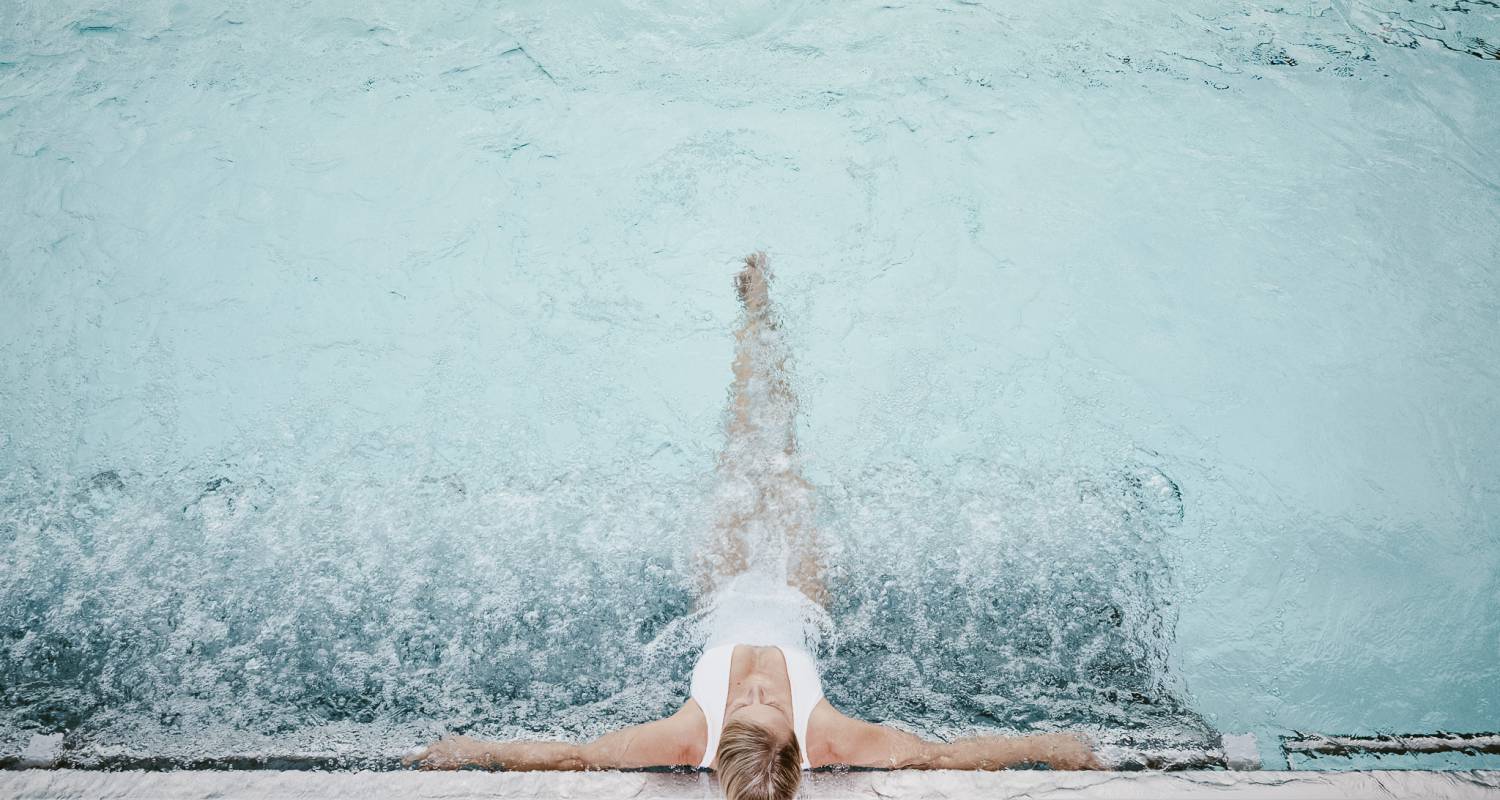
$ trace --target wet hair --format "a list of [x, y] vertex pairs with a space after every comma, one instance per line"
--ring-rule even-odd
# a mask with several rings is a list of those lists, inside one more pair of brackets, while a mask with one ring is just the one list
[[796, 738], [788, 732], [784, 741], [774, 732], [758, 724], [736, 720], [724, 725], [718, 746], [716, 770], [727, 800], [791, 800], [796, 794], [802, 778], [802, 757]]

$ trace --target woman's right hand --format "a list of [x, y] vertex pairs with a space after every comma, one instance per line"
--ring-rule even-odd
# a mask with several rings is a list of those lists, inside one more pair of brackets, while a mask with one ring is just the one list
[[1085, 739], [1075, 734], [1060, 733], [1040, 735], [1035, 737], [1042, 758], [1051, 768], [1061, 770], [1100, 770], [1106, 768], [1098, 759]]

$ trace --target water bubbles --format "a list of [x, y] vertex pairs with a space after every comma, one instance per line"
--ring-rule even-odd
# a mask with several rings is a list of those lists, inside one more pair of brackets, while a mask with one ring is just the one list
[[89, 489], [96, 492], [121, 491], [125, 490], [125, 484], [118, 471], [112, 469], [99, 472], [93, 475], [88, 482]]
[[952, 471], [928, 472], [913, 465], [872, 470], [844, 482], [854, 490], [829, 497], [835, 506], [825, 515], [842, 545], [831, 592], [836, 635], [827, 645], [829, 695], [835, 703], [891, 720], [920, 707], [929, 730], [951, 736], [996, 728], [1025, 731], [1040, 725], [1078, 725], [1119, 731], [1134, 728], [1181, 743], [1207, 743], [1212, 730], [1179, 698], [1167, 659], [1173, 616], [1168, 600], [1174, 588], [1163, 557], [1154, 545], [1165, 526], [1181, 519], [1180, 493], [1165, 475], [1145, 467], [1115, 475], [1042, 475], [974, 461]]
[[[684, 696], [687, 674], [704, 638], [692, 564], [713, 515], [746, 500], [731, 479], [717, 492], [652, 476], [584, 471], [493, 480], [475, 471], [414, 470], [416, 477], [377, 480], [347, 469], [273, 481], [230, 464], [151, 477], [106, 469], [74, 482], [13, 473], [1, 485], [0, 534], [13, 539], [0, 578], [0, 726], [23, 732], [67, 731], [79, 758], [130, 753], [188, 757], [235, 752], [336, 752], [352, 766], [454, 727], [482, 736], [581, 736], [669, 713]], [[939, 473], [904, 462], [832, 477], [828, 486], [749, 499], [783, 504], [781, 518], [818, 523], [826, 544], [832, 607], [818, 620], [828, 695], [847, 712], [896, 721], [927, 735], [1072, 724], [1190, 739], [1206, 729], [1175, 694], [1166, 658], [1172, 624], [1170, 576], [1152, 542], [1182, 515], [1181, 494], [1167, 476], [1142, 465], [1111, 475], [1032, 474], [974, 461]], [[54, 503], [59, 491], [109, 498], [109, 502]]]

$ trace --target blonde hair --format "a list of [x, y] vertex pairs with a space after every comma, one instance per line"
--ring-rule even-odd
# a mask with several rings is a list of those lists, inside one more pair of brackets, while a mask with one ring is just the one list
[[773, 732], [757, 724], [737, 720], [724, 724], [717, 753], [717, 772], [727, 800], [790, 800], [795, 796], [802, 777], [802, 757], [796, 738], [789, 733], [784, 742]]

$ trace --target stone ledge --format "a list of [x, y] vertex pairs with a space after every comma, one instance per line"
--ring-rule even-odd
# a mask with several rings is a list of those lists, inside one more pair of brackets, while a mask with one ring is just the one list
[[[21, 770], [0, 774], [0, 796], [17, 800], [315, 800], [511, 800], [589, 799], [594, 800], [714, 800], [721, 797], [711, 775], [612, 772], [574, 773], [220, 771], [110, 772], [67, 770]], [[1230, 772], [1066, 772], [1020, 771], [995, 773], [898, 771], [811, 774], [800, 796], [812, 800], [985, 800], [1059, 798], [1274, 798], [1278, 800], [1337, 800], [1376, 797], [1447, 798], [1500, 798], [1500, 771]]]

